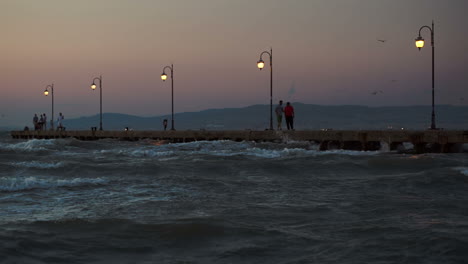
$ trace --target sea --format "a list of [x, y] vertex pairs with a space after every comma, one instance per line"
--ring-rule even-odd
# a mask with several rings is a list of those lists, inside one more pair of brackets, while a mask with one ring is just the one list
[[442, 154], [412, 154], [386, 150], [374, 151], [319, 150], [317, 145], [307, 142], [261, 143], [254, 142], [206, 141], [173, 144], [154, 140], [126, 141], [109, 140], [81, 141], [75, 139], [25, 140], [12, 139], [7, 132], [0, 132], [0, 263], [252, 263], [338, 263], [343, 264], [360, 263], [468, 263], [468, 145], [464, 153]]

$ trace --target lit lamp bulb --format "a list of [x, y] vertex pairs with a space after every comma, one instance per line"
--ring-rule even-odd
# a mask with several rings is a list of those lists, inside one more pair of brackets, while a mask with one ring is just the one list
[[167, 79], [167, 76], [164, 72], [161, 76], [161, 80], [164, 81]]
[[47, 89], [44, 91], [44, 95], [47, 96], [48, 96], [49, 92]]
[[415, 39], [415, 41], [416, 47], [420, 50], [423, 46], [424, 48], [424, 40], [420, 35], [419, 37]]
[[94, 82], [91, 86], [91, 89], [94, 90], [96, 89], [96, 85]]
[[263, 69], [265, 65], [264, 61], [260, 59], [257, 63], [257, 67], [261, 70]]

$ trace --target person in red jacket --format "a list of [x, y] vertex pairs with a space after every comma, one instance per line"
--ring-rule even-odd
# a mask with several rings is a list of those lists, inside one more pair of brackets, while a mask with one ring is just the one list
[[284, 109], [285, 116], [286, 120], [287, 129], [290, 130], [294, 130], [293, 119], [294, 121], [294, 109], [290, 103], [291, 102], [287, 102], [286, 106]]

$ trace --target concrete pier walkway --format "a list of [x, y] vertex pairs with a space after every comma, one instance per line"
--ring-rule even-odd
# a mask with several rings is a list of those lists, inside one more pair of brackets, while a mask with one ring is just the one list
[[169, 131], [88, 131], [80, 130], [78, 131], [12, 131], [11, 136], [16, 139], [43, 139], [66, 138], [72, 137], [81, 140], [95, 140], [109, 138], [123, 140], [131, 140], [150, 139], [171, 142], [186, 142], [208, 140], [223, 140], [269, 142], [278, 142], [301, 141], [315, 142], [320, 144], [320, 150], [337, 149], [364, 150], [378, 150], [382, 148], [384, 143], [389, 150], [394, 150], [400, 148], [404, 142], [412, 143], [416, 152], [420, 153], [427, 152], [460, 152], [462, 145], [468, 143], [468, 131], [431, 130], [419, 131], [400, 130], [394, 131], [390, 130], [386, 131], [367, 130], [351, 131], [347, 130], [307, 131], [258, 131], [244, 130], [222, 131], [205, 131], [201, 130]]

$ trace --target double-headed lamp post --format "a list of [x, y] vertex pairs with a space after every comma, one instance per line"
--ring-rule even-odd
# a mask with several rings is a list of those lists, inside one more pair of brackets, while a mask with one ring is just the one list
[[103, 130], [102, 123], [102, 76], [101, 76], [93, 78], [93, 81], [91, 85], [91, 89], [94, 90], [97, 88], [95, 81], [98, 80], [99, 80], [100, 96], [100, 126], [99, 130]]
[[53, 131], [54, 129], [54, 84], [50, 84], [52, 85], [47, 85], [45, 90], [44, 91], [44, 95], [47, 96], [49, 95], [49, 91], [48, 88], [50, 88], [51, 92], [50, 90], [52, 101], [52, 106], [51, 123], [51, 127]]
[[171, 94], [172, 94], [171, 98], [172, 102], [171, 105], [172, 111], [171, 130], [175, 130], [174, 125], [174, 77], [173, 79], [174, 75], [173, 76], [174, 69], [173, 64], [170, 65], [172, 66], [166, 66], [163, 68], [163, 72], [161, 75], [162, 82], [163, 80], [164, 82], [167, 78], [167, 76], [165, 72], [166, 69], [169, 69], [171, 73]]
[[257, 63], [257, 67], [261, 70], [264, 68], [265, 64], [265, 63], [262, 59], [263, 54], [268, 54], [270, 59], [270, 130], [273, 130], [273, 119], [272, 115], [273, 109], [272, 105], [273, 85], [273, 78], [272, 59], [272, 49], [271, 47], [270, 52], [266, 51], [264, 51], [260, 54], [260, 58], [258, 62]]
[[432, 57], [432, 106], [431, 125], [431, 129], [435, 130], [436, 128], [437, 130], [435, 123], [435, 110], [434, 89], [434, 78], [435, 80], [434, 73], [434, 26], [434, 22], [432, 22], [432, 27], [427, 26], [423, 26], [419, 29], [419, 33], [418, 36], [415, 40], [416, 47], [417, 47], [420, 51], [423, 46], [424, 48], [424, 40], [421, 36], [421, 30], [425, 28], [430, 30], [431, 34]]

